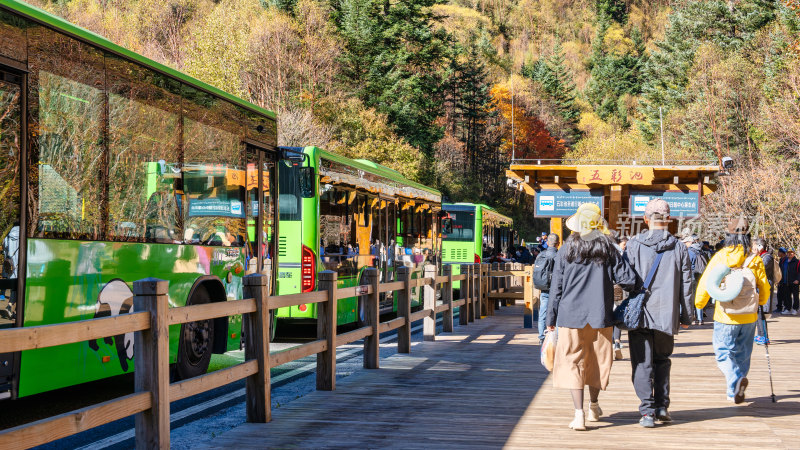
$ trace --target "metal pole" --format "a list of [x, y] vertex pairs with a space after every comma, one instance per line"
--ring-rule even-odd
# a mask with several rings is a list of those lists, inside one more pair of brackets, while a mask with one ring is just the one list
[[660, 105], [659, 110], [660, 121], [661, 139], [661, 145], [662, 161], [662, 165], [665, 165], [665, 159], [664, 142], [663, 121], [662, 108]]
[[513, 72], [510, 79], [511, 95], [511, 117], [512, 125], [511, 123], [512, 129], [512, 162], [515, 158], [515, 138], [514, 115], [514, 91], [513, 76]]

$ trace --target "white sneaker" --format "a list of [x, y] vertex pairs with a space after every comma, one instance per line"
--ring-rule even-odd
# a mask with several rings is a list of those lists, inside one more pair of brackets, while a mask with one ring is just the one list
[[590, 402], [590, 406], [586, 420], [590, 422], [598, 422], [602, 414], [602, 410], [597, 402]]
[[790, 312], [791, 315], [797, 315], [797, 310], [792, 309]]
[[575, 410], [575, 416], [573, 420], [569, 425], [569, 429], [570, 428], [576, 431], [586, 431], [585, 422], [584, 410]]

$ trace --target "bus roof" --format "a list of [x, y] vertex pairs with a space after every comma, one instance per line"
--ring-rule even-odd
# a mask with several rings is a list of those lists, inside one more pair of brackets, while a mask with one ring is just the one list
[[513, 224], [513, 219], [500, 213], [493, 208], [485, 204], [478, 204], [462, 202], [457, 203], [451, 203], [443, 204], [442, 207], [445, 210], [468, 210], [470, 211], [480, 207], [482, 210], [486, 211], [502, 220], [507, 221], [509, 224]]
[[305, 149], [317, 151], [321, 158], [359, 169], [394, 181], [426, 192], [435, 196], [441, 198], [441, 192], [437, 190], [408, 179], [398, 172], [394, 170], [368, 160], [358, 159], [351, 159], [326, 150], [315, 147], [308, 147]]
[[161, 63], [157, 62], [114, 43], [104, 37], [69, 22], [32, 5], [16, 0], [0, 0], [0, 7], [6, 9], [47, 26], [55, 30], [66, 34], [138, 63], [146, 67], [177, 79], [194, 87], [229, 101], [239, 106], [273, 119], [277, 118], [275, 113], [240, 98]]

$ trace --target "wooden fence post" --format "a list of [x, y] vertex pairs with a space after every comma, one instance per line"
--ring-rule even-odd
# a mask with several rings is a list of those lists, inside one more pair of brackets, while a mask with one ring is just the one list
[[476, 296], [476, 319], [481, 319], [488, 316], [487, 305], [486, 306], [484, 295], [483, 296], [484, 286], [483, 265], [479, 263], [475, 265], [476, 282], [475, 286]]
[[363, 304], [365, 308], [365, 325], [372, 328], [373, 334], [364, 339], [364, 346], [363, 367], [367, 369], [379, 369], [379, 363], [380, 340], [379, 325], [380, 321], [379, 314], [379, 276], [378, 269], [374, 268], [367, 268], [364, 273], [363, 278], [365, 284], [372, 287], [373, 293], [367, 296]]
[[410, 353], [411, 335], [411, 323], [410, 319], [411, 311], [411, 268], [403, 266], [397, 269], [397, 275], [398, 281], [404, 281], [404, 288], [400, 293], [398, 300], [398, 307], [397, 316], [405, 319], [404, 325], [397, 330], [398, 336], [397, 341], [398, 349], [398, 353]]
[[423, 309], [431, 309], [431, 314], [423, 318], [423, 341], [435, 341], [436, 329], [436, 314], [435, 310], [436, 306], [436, 295], [437, 285], [436, 283], [437, 269], [435, 265], [426, 265], [423, 274], [426, 279], [433, 279], [433, 284], [424, 286], [423, 289]]
[[448, 309], [443, 312], [443, 332], [452, 332], [454, 323], [453, 296], [452, 265], [448, 264], [443, 266], [443, 275], [449, 278], [442, 288], [442, 295], [443, 303], [448, 306]]
[[489, 270], [490, 265], [485, 263], [481, 265], [481, 271], [483, 280], [482, 283], [482, 287], [483, 289], [482, 294], [486, 309], [486, 315], [490, 316], [494, 316], [494, 310], [493, 306], [490, 301], [489, 296], [489, 292], [490, 280], [488, 276]]
[[462, 264], [460, 267], [460, 273], [466, 276], [465, 280], [461, 281], [460, 288], [461, 298], [465, 301], [463, 305], [459, 307], [459, 325], [467, 325], [469, 320], [469, 283], [470, 265], [466, 264]]
[[319, 291], [328, 291], [328, 299], [324, 302], [317, 303], [317, 339], [327, 341], [327, 349], [317, 354], [316, 383], [317, 390], [335, 390], [336, 364], [336, 338], [337, 304], [336, 292], [337, 286], [337, 272], [327, 270], [318, 273]]
[[[491, 277], [491, 291], [498, 292], [500, 287], [499, 278], [495, 277]], [[495, 310], [500, 310], [500, 299], [493, 299], [493, 305]], [[491, 271], [494, 272], [498, 271], [499, 264], [497, 263], [492, 263], [491, 267]]]
[[170, 449], [169, 353], [168, 306], [168, 282], [153, 277], [133, 282], [134, 298], [134, 311], [141, 312], [146, 311], [150, 313], [150, 328], [135, 333], [134, 344], [135, 392], [150, 392], [152, 396], [152, 405], [150, 409], [135, 415], [135, 444], [137, 449]]
[[[511, 284], [511, 279], [507, 276], [502, 276], [502, 283], [504, 291], [509, 291]], [[510, 270], [511, 264], [509, 263], [501, 264], [501, 270], [506, 271]], [[506, 298], [502, 298], [503, 306], [509, 306], [509, 300]]]
[[256, 312], [245, 314], [243, 318], [243, 326], [245, 342], [245, 360], [256, 359], [258, 366], [258, 372], [246, 378], [246, 404], [247, 422], [254, 423], [265, 423], [271, 421], [271, 387], [269, 358], [270, 348], [269, 340], [270, 336], [270, 311], [268, 303], [268, 295], [269, 279], [266, 275], [258, 274], [251, 274], [243, 277], [243, 290], [245, 298], [254, 298], [256, 306]]

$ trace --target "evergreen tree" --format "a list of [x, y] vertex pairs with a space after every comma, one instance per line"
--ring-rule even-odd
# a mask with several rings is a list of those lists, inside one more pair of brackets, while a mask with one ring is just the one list
[[346, 50], [342, 60], [347, 69], [343, 71], [343, 81], [357, 93], [364, 103], [387, 115], [395, 130], [412, 145], [421, 149], [427, 158], [432, 157], [433, 144], [441, 138], [443, 129], [434, 122], [442, 112], [443, 64], [448, 54], [447, 45], [450, 38], [444, 30], [435, 26], [438, 20], [431, 8], [442, 0], [409, 0], [393, 3], [377, 0], [342, 0], [338, 12], [335, 16], [346, 41]]
[[624, 0], [596, 0], [596, 9], [598, 17], [604, 17], [624, 25], [627, 21], [628, 15], [626, 4]]
[[725, 51], [735, 51], [750, 42], [758, 31], [775, 18], [775, 2], [767, 0], [744, 0], [735, 4], [717, 0], [700, 2], [689, 2], [674, 11], [669, 17], [669, 23], [664, 38], [656, 43], [656, 47], [643, 69], [642, 99], [639, 108], [644, 120], [638, 124], [643, 136], [652, 142], [659, 132], [659, 107], [666, 114], [669, 110], [686, 106], [686, 88], [697, 48], [706, 41], [712, 43]]
[[532, 64], [525, 64], [522, 69], [522, 75], [527, 77], [539, 83], [555, 105], [560, 115], [568, 125], [572, 128], [571, 135], [572, 140], [577, 140], [580, 134], [577, 127], [580, 116], [580, 111], [576, 105], [577, 93], [573, 77], [565, 65], [563, 50], [561, 44], [557, 42], [551, 55], [547, 58], [540, 58]]
[[591, 69], [590, 73], [591, 77], [586, 87], [586, 96], [598, 115], [604, 120], [613, 120], [625, 129], [630, 125], [627, 109], [623, 103], [625, 95], [638, 95], [641, 91], [642, 79], [641, 72], [647, 57], [646, 49], [640, 32], [635, 28], [631, 31], [630, 40], [630, 48], [621, 54], [615, 53], [606, 48], [605, 39], [611, 25], [610, 18], [600, 17], [598, 24], [598, 30], [593, 43], [593, 50], [589, 65]]

